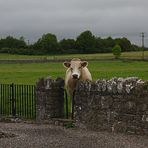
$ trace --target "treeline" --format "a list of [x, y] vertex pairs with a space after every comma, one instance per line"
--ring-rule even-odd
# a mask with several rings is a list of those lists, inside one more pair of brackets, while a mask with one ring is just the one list
[[85, 31], [79, 34], [76, 39], [63, 39], [59, 41], [57, 39], [56, 35], [49, 33], [45, 34], [40, 38], [34, 44], [28, 45], [25, 41], [24, 37], [20, 37], [19, 39], [9, 36], [0, 40], [0, 53], [22, 54], [32, 55], [43, 54], [55, 54], [68, 53], [66, 54], [75, 53], [107, 53], [112, 52], [112, 48], [116, 45], [120, 45], [122, 52], [129, 51], [137, 51], [141, 48], [137, 46], [132, 44], [131, 43], [127, 38], [123, 37], [124, 38], [119, 38], [113, 39], [112, 37], [104, 38], [94, 36], [91, 32], [92, 31]]

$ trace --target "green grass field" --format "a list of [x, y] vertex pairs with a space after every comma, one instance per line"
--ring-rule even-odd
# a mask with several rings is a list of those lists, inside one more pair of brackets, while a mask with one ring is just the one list
[[[42, 77], [45, 77], [50, 76], [55, 79], [56, 77], [60, 77], [64, 78], [65, 72], [66, 69], [63, 67], [62, 62], [52, 62], [48, 63], [31, 63], [25, 64], [27, 63], [21, 64], [0, 64], [0, 83], [7, 83], [26, 84], [35, 84], [38, 79]], [[89, 68], [92, 74], [92, 76], [94, 80], [99, 79], [117, 77], [122, 77], [135, 76], [141, 78], [145, 80], [148, 80], [148, 62], [144, 62], [132, 61], [128, 62], [118, 61], [92, 61], [94, 62], [89, 62]]]

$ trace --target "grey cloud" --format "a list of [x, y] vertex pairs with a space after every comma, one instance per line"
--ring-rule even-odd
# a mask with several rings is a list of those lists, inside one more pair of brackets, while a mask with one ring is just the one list
[[24, 35], [28, 39], [34, 41], [38, 38], [44, 33], [49, 32], [56, 34], [59, 39], [64, 38], [74, 38], [81, 32], [87, 29], [91, 30], [95, 35], [104, 37], [107, 36], [120, 37], [124, 36], [129, 38], [135, 43], [140, 44], [140, 40], [139, 33], [143, 31], [148, 32], [147, 24], [148, 24], [147, 14], [148, 14], [148, 0], [53, 0], [0, 0], [0, 17], [1, 19], [0, 24], [0, 28], [1, 36], [13, 35], [18, 36]]

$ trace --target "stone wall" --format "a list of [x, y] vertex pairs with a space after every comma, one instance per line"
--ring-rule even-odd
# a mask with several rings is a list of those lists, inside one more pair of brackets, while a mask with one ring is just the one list
[[41, 121], [46, 120], [53, 118], [60, 118], [64, 117], [64, 80], [60, 78], [55, 79], [57, 80], [53, 80], [50, 78], [43, 78], [39, 80], [36, 85], [36, 117], [37, 121]]
[[148, 135], [148, 81], [143, 81], [134, 77], [129, 78], [115, 78], [108, 80], [98, 80], [94, 82], [86, 81], [88, 82], [79, 82], [76, 89], [74, 101], [75, 101], [74, 112], [74, 119], [77, 126], [86, 128], [94, 130], [105, 130], [115, 132], [122, 132], [138, 134], [144, 134]]

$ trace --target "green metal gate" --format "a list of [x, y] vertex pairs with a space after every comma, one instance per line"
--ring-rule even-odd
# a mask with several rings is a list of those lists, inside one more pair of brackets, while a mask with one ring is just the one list
[[13, 84], [0, 84], [0, 115], [7, 116], [19, 117], [26, 118], [35, 118], [36, 116], [36, 105], [35, 90], [35, 86], [33, 85], [25, 85], [15, 84], [11, 83]]

